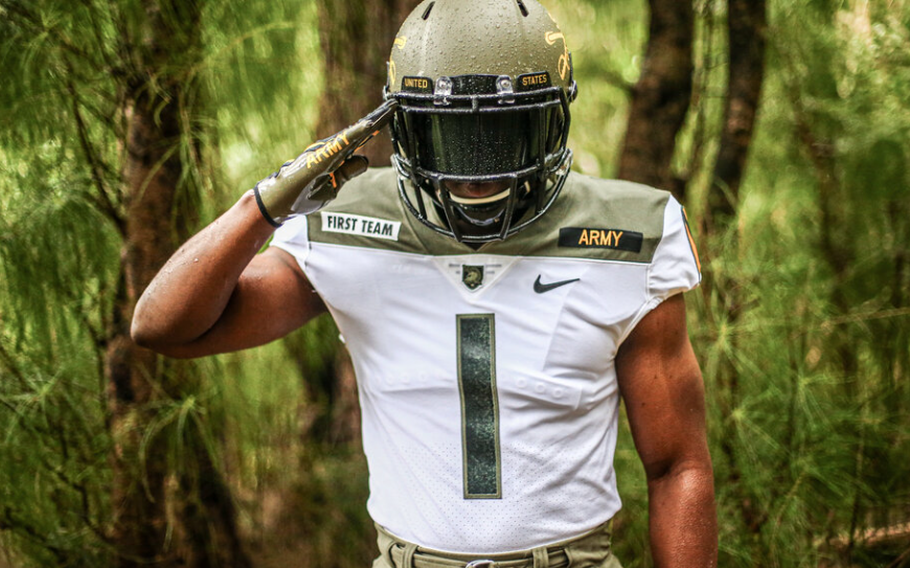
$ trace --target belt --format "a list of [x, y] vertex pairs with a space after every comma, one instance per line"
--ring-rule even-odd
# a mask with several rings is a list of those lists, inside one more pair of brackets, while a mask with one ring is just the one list
[[555, 548], [540, 549], [512, 554], [478, 555], [453, 555], [437, 552], [429, 552], [419, 547], [414, 547], [400, 543], [395, 543], [389, 551], [395, 566], [401, 568], [566, 568], [569, 564], [568, 555], [563, 547]]

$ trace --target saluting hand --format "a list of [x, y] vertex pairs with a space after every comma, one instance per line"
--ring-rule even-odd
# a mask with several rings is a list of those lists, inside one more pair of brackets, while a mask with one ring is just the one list
[[254, 188], [257, 203], [264, 217], [273, 225], [278, 226], [291, 216], [308, 214], [318, 211], [334, 198], [344, 183], [367, 170], [368, 160], [365, 156], [353, 154], [391, 120], [398, 103], [391, 98], [362, 119], [332, 136], [313, 143], [295, 159], [284, 163], [279, 170], [257, 184]]

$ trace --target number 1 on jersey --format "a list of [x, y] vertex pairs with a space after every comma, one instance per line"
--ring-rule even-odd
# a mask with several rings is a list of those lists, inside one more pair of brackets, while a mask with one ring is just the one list
[[498, 499], [502, 497], [501, 484], [501, 462], [499, 432], [498, 399], [495, 372], [495, 337], [494, 314], [457, 314], [458, 378], [461, 401], [464, 481], [464, 499]]

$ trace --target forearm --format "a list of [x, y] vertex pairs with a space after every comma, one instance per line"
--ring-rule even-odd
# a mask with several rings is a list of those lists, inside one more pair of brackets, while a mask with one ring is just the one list
[[178, 345], [188, 343], [198, 338], [211, 328], [223, 313], [243, 271], [275, 230], [262, 216], [251, 193], [246, 193], [232, 208], [184, 244], [168, 261], [148, 286], [137, 303], [132, 324], [132, 334], [137, 343], [154, 348], [160, 345]]
[[709, 458], [706, 463], [687, 464], [668, 469], [665, 475], [649, 480], [649, 507], [651, 548], [655, 566], [659, 568], [690, 568], [715, 567], [717, 562], [717, 528], [712, 469]]

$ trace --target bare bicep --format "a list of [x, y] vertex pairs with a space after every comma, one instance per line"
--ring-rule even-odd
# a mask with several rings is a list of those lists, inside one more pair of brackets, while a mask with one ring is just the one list
[[689, 460], [702, 460], [706, 455], [704, 388], [698, 363], [688, 338], [685, 321], [685, 307], [681, 294], [670, 298], [658, 306], [641, 321], [620, 349], [616, 362], [618, 379], [636, 446], [649, 478], [660, 477], [669, 469]]
[[240, 350], [265, 344], [288, 334], [326, 310], [321, 299], [315, 292], [294, 258], [288, 253], [278, 248], [270, 248], [254, 258], [242, 273], [222, 315], [208, 331], [190, 344], [174, 348], [168, 355], [179, 357], [194, 357]]

